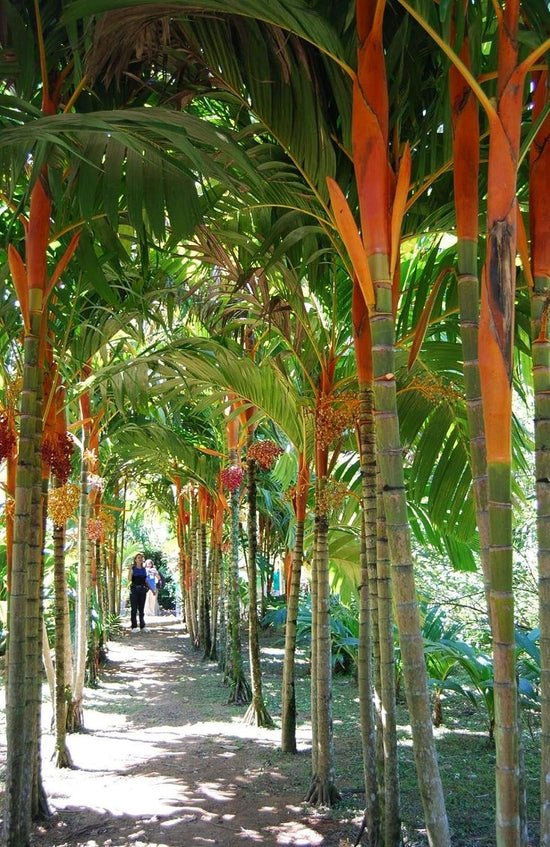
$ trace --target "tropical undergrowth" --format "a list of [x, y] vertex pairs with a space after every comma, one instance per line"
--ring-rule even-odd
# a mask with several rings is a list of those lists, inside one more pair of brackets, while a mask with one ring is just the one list
[[[494, 778], [495, 756], [494, 743], [489, 734], [485, 709], [482, 703], [475, 704], [460, 693], [450, 688], [441, 693], [443, 722], [434, 730], [452, 836], [453, 847], [494, 847], [494, 817], [495, 799]], [[364, 797], [358, 692], [354, 674], [336, 674], [333, 679], [333, 709], [336, 769], [336, 785], [342, 796], [341, 802], [334, 808], [322, 812], [349, 829], [348, 837], [352, 843], [364, 805]], [[400, 696], [397, 705], [397, 717], [403, 844], [409, 847], [424, 847], [428, 844], [416, 777], [409, 720], [404, 697]], [[531, 844], [537, 844], [538, 821], [540, 748], [540, 720], [537, 711], [523, 711], [523, 740], [527, 797], [527, 817]], [[280, 674], [282, 670], [282, 654], [276, 633], [272, 628], [263, 634], [264, 689], [267, 707], [276, 718], [280, 713]], [[309, 726], [310, 710], [309, 664], [307, 649], [298, 650], [296, 689], [299, 737], [302, 729]], [[299, 742], [299, 752], [293, 763], [293, 780], [303, 780], [304, 792], [309, 780], [310, 757], [301, 754]]]

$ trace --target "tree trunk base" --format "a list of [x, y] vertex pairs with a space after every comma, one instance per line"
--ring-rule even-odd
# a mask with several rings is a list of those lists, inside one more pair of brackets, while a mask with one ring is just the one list
[[55, 767], [60, 768], [74, 769], [74, 765], [69, 751], [66, 745], [61, 746], [57, 746], [55, 751], [54, 756]]
[[[354, 847], [358, 847], [363, 843], [368, 847], [384, 847], [384, 840], [382, 839], [379, 825], [375, 825], [372, 821], [369, 824], [369, 815], [365, 813], [358, 835], [354, 843]], [[400, 832], [399, 831], [393, 842], [390, 842], [386, 847], [390, 847], [402, 844]], [[367, 840], [362, 842], [365, 835]]]
[[315, 776], [305, 798], [305, 802], [311, 805], [331, 807], [335, 805], [341, 800], [341, 796], [333, 782], [329, 780], [322, 780]]
[[84, 731], [84, 719], [82, 705], [82, 700], [77, 701], [68, 702], [66, 725], [66, 732], [71, 733], [80, 732]]
[[231, 692], [228, 700], [228, 704], [243, 705], [248, 705], [251, 701], [252, 695], [250, 686], [244, 676], [237, 679], [230, 679], [229, 683], [231, 687]]
[[258, 707], [252, 702], [249, 706], [244, 716], [243, 721], [244, 724], [263, 728], [273, 728], [275, 725], [274, 721], [263, 703]]
[[437, 727], [441, 726], [443, 723], [443, 715], [442, 708], [441, 699], [439, 694], [437, 694], [435, 699], [433, 713], [432, 717], [434, 726]]
[[51, 817], [52, 813], [49, 805], [47, 795], [41, 780], [40, 781], [38, 787], [38, 810], [36, 818], [40, 820], [45, 820]]

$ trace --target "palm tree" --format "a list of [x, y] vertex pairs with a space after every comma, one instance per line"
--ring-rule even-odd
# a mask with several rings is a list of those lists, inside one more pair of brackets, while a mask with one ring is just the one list
[[[539, 551], [539, 585], [541, 669], [541, 713], [542, 727], [541, 756], [541, 845], [550, 845], [550, 812], [548, 778], [550, 771], [550, 694], [548, 669], [550, 665], [550, 605], [548, 555], [548, 541], [545, 529], [549, 512], [548, 495], [548, 454], [544, 432], [547, 426], [548, 414], [546, 399], [548, 386], [547, 320], [550, 269], [548, 265], [548, 252], [550, 241], [548, 205], [548, 195], [542, 189], [550, 155], [550, 119], [547, 114], [536, 133], [530, 152], [530, 210], [532, 294], [531, 305], [533, 375], [535, 398], [535, 464], [537, 507], [537, 527]], [[548, 100], [547, 75], [541, 72], [536, 78], [536, 87], [534, 97], [533, 120], [538, 121]]]

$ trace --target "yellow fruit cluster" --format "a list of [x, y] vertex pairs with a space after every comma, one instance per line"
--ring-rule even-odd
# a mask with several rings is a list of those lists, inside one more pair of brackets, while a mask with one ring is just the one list
[[322, 481], [325, 483], [319, 486], [316, 493], [316, 510], [318, 514], [327, 515], [332, 511], [340, 508], [349, 492], [348, 486], [344, 483], [331, 479]]
[[359, 401], [355, 395], [342, 395], [337, 398], [329, 397], [321, 399], [315, 412], [315, 434], [318, 444], [326, 449], [348, 429], [355, 427], [359, 411]]
[[115, 531], [115, 519], [112, 513], [105, 508], [100, 508], [99, 513], [99, 518], [102, 524], [104, 533], [107, 535]]
[[48, 496], [48, 515], [56, 526], [64, 526], [67, 520], [72, 517], [78, 506], [80, 497], [80, 487], [74, 483], [70, 483], [59, 487], [51, 489]]
[[97, 541], [101, 540], [104, 530], [102, 521], [98, 518], [92, 518], [88, 520], [87, 527], [87, 535], [89, 539], [93, 541]]

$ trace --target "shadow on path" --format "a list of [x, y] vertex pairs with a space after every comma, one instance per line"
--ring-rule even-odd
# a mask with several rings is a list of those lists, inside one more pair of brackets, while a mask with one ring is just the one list
[[[320, 845], [336, 847], [352, 844], [356, 827], [349, 824], [344, 835], [342, 822], [303, 806], [302, 800], [309, 781], [309, 728], [300, 729], [298, 756], [284, 756], [280, 751], [280, 728], [266, 730], [243, 725], [244, 708], [227, 705], [228, 692], [214, 663], [202, 662], [200, 651], [194, 650], [181, 625], [172, 618], [157, 619], [148, 632], [134, 634], [125, 629], [110, 645], [99, 688], [85, 690], [85, 732], [69, 736], [68, 744], [76, 769], [56, 769], [51, 762], [54, 740], [51, 730], [51, 704], [44, 703], [43, 779], [53, 816], [33, 830], [32, 844], [78, 847], [97, 845], [177, 845], [183, 847], [205, 845]], [[280, 656], [276, 657], [272, 669], [270, 710], [277, 716], [280, 693]]]

